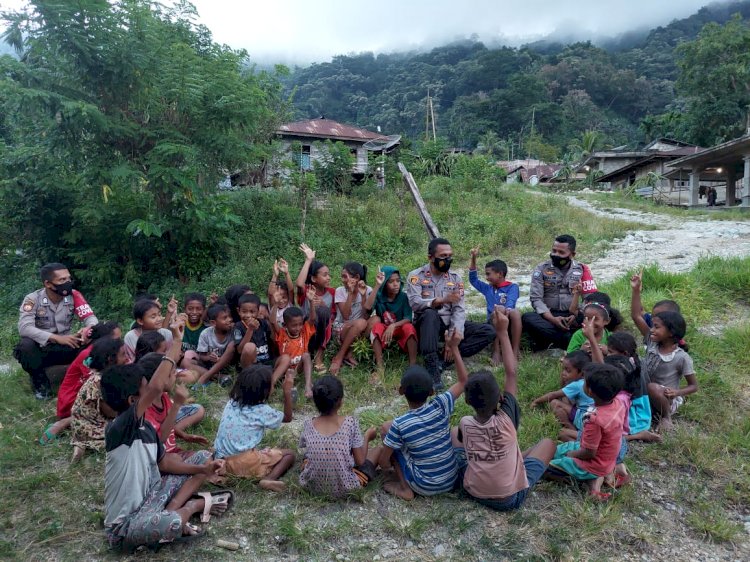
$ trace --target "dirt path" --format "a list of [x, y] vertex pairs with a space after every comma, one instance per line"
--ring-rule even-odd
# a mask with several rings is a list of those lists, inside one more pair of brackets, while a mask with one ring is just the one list
[[[579, 248], [579, 254], [590, 267], [597, 282], [602, 283], [611, 281], [640, 265], [657, 264], [662, 270], [677, 273], [691, 270], [698, 260], [706, 256], [733, 257], [750, 256], [750, 215], [747, 221], [700, 220], [612, 207], [598, 208], [586, 200], [573, 196], [565, 196], [569, 204], [584, 209], [596, 217], [633, 221], [635, 228], [624, 237], [610, 240], [610, 247], [605, 255], [590, 261], [586, 259], [587, 249], [583, 247]], [[544, 256], [537, 256], [518, 260], [510, 266], [510, 278], [519, 284], [521, 295], [518, 306], [523, 307], [529, 305], [528, 295], [531, 273]], [[472, 313], [480, 313], [485, 310], [483, 296], [467, 284], [467, 310]], [[641, 225], [656, 227], [655, 231], [638, 229]], [[460, 272], [467, 278], [467, 272]]]

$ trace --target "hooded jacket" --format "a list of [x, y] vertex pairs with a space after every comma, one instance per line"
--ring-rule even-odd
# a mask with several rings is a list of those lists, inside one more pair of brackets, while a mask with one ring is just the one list
[[400, 274], [399, 270], [392, 266], [385, 266], [380, 269], [385, 274], [385, 281], [378, 290], [375, 303], [375, 312], [386, 325], [406, 319], [411, 321], [412, 317], [412, 310], [409, 304], [407, 296], [403, 289], [404, 287], [403, 277], [401, 279], [399, 292], [391, 302], [386, 295], [386, 288], [388, 281], [394, 272]]

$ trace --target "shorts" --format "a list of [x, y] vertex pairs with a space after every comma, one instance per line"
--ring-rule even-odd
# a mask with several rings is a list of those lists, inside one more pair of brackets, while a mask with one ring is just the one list
[[577, 406], [573, 405], [569, 413], [569, 414], [568, 418], [570, 422], [574, 424], [575, 420], [577, 416], [578, 409]]
[[623, 463], [628, 450], [627, 440], [623, 436], [622, 440], [621, 447], [616, 460], [616, 464], [620, 464]]
[[266, 448], [261, 450], [253, 449], [234, 455], [225, 458], [227, 473], [235, 476], [261, 479], [266, 477], [270, 473], [274, 466], [280, 462], [283, 456], [283, 450], [274, 448]]
[[[412, 337], [417, 341], [417, 333], [415, 328], [411, 322], [398, 327], [394, 332], [393, 337], [393, 341], [396, 341], [403, 352], [407, 351], [407, 341]], [[372, 343], [377, 338], [384, 347], [383, 335], [388, 326], [381, 322], [376, 323], [371, 330], [370, 339]]]
[[556, 468], [577, 480], [590, 480], [600, 478], [598, 476], [580, 468], [573, 458], [567, 456], [567, 452], [580, 449], [580, 442], [576, 441], [572, 442], [562, 443], [557, 446], [557, 450], [555, 456], [550, 463], [550, 467]]
[[427, 490], [420, 486], [410, 468], [406, 458], [400, 450], [394, 450], [393, 453], [398, 463], [405, 480], [411, 489], [417, 494], [424, 496], [431, 496], [452, 491], [458, 481], [458, 472], [455, 473], [454, 479], [448, 484], [447, 482], [445, 489], [433, 490]]
[[192, 415], [196, 414], [201, 410], [201, 406], [197, 404], [187, 404], [180, 407], [176, 416], [175, 420], [175, 424]]
[[473, 497], [469, 494], [472, 499], [485, 506], [498, 511], [509, 511], [517, 509], [521, 507], [527, 498], [530, 491], [541, 478], [547, 467], [541, 460], [529, 456], [524, 459], [524, 465], [529, 486], [504, 499], [480, 498]]

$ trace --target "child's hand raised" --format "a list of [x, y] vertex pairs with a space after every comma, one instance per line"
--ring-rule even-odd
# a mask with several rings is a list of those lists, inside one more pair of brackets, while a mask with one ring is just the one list
[[470, 250], [470, 254], [473, 259], [476, 259], [478, 256], [480, 252], [480, 246], [476, 246], [478, 247], [473, 248]]
[[274, 276], [278, 276], [280, 271], [278, 260], [275, 260], [273, 264], [273, 272]]
[[172, 333], [174, 339], [177, 340], [182, 341], [184, 334], [185, 328], [187, 321], [187, 316], [184, 312], [176, 316], [169, 328]]
[[174, 295], [172, 295], [167, 305], [167, 311], [172, 314], [176, 314], [178, 307], [178, 302], [175, 298]]
[[383, 271], [379, 268], [377, 273], [376, 276], [376, 287], [378, 287], [382, 286], [385, 281], [385, 275]]
[[589, 318], [584, 318], [582, 325], [582, 332], [587, 339], [591, 340], [595, 340], [596, 336], [595, 335], [595, 331], [593, 323], [593, 319]]
[[321, 299], [318, 296], [314, 288], [310, 287], [307, 292], [306, 295], [306, 299], [310, 302], [312, 306], [316, 306], [317, 307], [320, 303]]
[[366, 296], [367, 288], [367, 286], [364, 280], [359, 280], [357, 284], [357, 289], [360, 294], [363, 298]]
[[289, 267], [287, 262], [283, 258], [279, 258], [278, 263], [278, 268], [281, 273], [287, 274], [289, 271]]
[[209, 303], [212, 305], [217, 303], [219, 296], [215, 291], [211, 293], [209, 297]]
[[302, 243], [299, 247], [299, 248], [304, 254], [307, 260], [311, 261], [315, 259], [317, 253], [306, 244]]
[[642, 270], [632, 276], [630, 280], [630, 284], [632, 289], [639, 291], [641, 291], [642, 287], [642, 276], [643, 272]]

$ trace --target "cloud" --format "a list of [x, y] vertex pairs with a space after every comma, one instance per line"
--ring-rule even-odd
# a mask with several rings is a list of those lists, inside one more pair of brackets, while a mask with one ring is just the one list
[[[705, 0], [509, 0], [383, 0], [367, 3], [350, 0], [326, 0], [322, 2], [295, 0], [193, 0], [202, 22], [211, 30], [216, 40], [236, 48], [246, 48], [255, 61], [306, 62], [329, 60], [332, 55], [366, 51], [387, 52], [430, 47], [476, 34], [480, 40], [490, 43], [502, 42], [515, 45], [552, 34], [577, 37], [610, 36], [633, 29], [651, 28], [691, 14], [709, 1]], [[1, 0], [4, 7], [18, 7], [24, 0]]]

